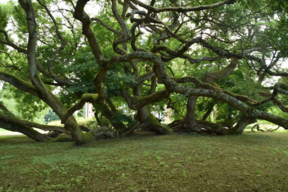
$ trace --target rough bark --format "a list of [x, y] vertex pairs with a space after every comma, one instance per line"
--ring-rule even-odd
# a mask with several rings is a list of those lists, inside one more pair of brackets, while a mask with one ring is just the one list
[[[140, 122], [142, 131], [143, 130], [151, 131], [155, 131], [160, 134], [165, 134], [168, 132], [167, 128], [161, 125], [161, 123], [159, 123], [156, 117], [151, 113], [146, 105], [148, 104], [148, 103], [143, 107], [139, 108], [137, 111], [136, 117], [135, 119]], [[155, 74], [153, 71], [151, 71], [141, 76], [137, 79], [138, 84], [137, 85], [133, 90], [134, 94], [134, 97], [140, 97], [141, 99], [141, 95], [143, 84], [143, 82], [146, 80], [151, 79], [151, 83], [150, 92], [151, 92], [149, 96], [154, 93], [156, 88], [156, 84]], [[161, 99], [164, 99], [162, 96]]]
[[31, 121], [21, 120], [15, 117], [8, 116], [1, 113], [0, 114], [0, 119], [5, 121], [8, 122], [24, 126], [33, 127], [41, 129], [45, 131], [57, 131], [65, 133], [70, 133], [63, 129], [63, 127], [55, 126], [44, 125], [32, 122]]
[[[277, 97], [277, 93], [288, 94], [282, 84], [275, 85], [273, 93], [266, 98], [258, 102], [242, 95], [234, 94], [220, 88], [214, 81], [230, 75], [236, 66], [238, 59], [245, 59], [257, 62], [262, 67], [258, 71], [260, 84], [267, 74], [272, 75], [288, 76], [287, 72], [277, 73], [270, 71], [279, 59], [280, 51], [275, 59], [267, 68], [264, 56], [261, 58], [251, 55], [251, 51], [245, 50], [237, 53], [222, 47], [217, 47], [209, 43], [209, 37], [215, 40], [221, 40], [221, 43], [227, 43], [227, 47], [231, 48], [232, 42], [221, 39], [208, 34], [208, 38], [202, 39], [202, 31], [201, 26], [196, 31], [201, 31], [199, 35], [191, 33], [191, 37], [187, 34], [179, 34], [180, 26], [189, 20], [199, 22], [186, 13], [201, 11], [234, 4], [237, 0], [225, 0], [207, 5], [201, 5], [193, 7], [183, 6], [171, 1], [171, 7], [154, 7], [155, 1], [153, 0], [148, 4], [138, 0], [126, 0], [122, 3], [123, 7], [121, 17], [118, 11], [116, 0], [112, 0], [112, 13], [121, 28], [120, 32], [107, 25], [99, 19], [95, 18], [102, 26], [120, 36], [112, 44], [114, 52], [119, 55], [112, 56], [109, 60], [105, 59], [90, 24], [91, 20], [83, 9], [89, 0], [77, 0], [76, 8], [72, 2], [75, 9], [73, 17], [82, 23], [82, 32], [88, 41], [95, 59], [100, 68], [93, 81], [97, 95], [93, 95], [88, 99], [82, 98], [68, 110], [59, 99], [48, 90], [38, 74], [38, 70], [45, 76], [56, 81], [55, 85], [67, 85], [72, 84], [70, 80], [54, 74], [52, 70], [52, 65], [58, 54], [65, 48], [66, 42], [59, 31], [56, 21], [46, 6], [39, 0], [38, 3], [44, 8], [54, 24], [56, 34], [62, 45], [54, 50], [50, 57], [48, 72], [38, 61], [36, 57], [37, 33], [37, 24], [31, 0], [19, 0], [20, 5], [26, 11], [29, 36], [27, 50], [19, 47], [10, 41], [8, 34], [4, 30], [0, 29], [5, 41], [1, 39], [0, 42], [14, 48], [18, 51], [27, 55], [30, 82], [24, 81], [8, 73], [0, 72], [0, 79], [10, 83], [17, 88], [30, 93], [40, 98], [52, 108], [61, 119], [67, 133], [71, 133], [75, 143], [80, 144], [91, 140], [92, 133], [83, 134], [72, 114], [83, 106], [87, 101], [104, 106], [103, 115], [110, 120], [115, 128], [130, 134], [136, 127], [148, 127], [162, 133], [166, 133], [167, 129], [160, 124], [153, 114], [149, 112], [148, 105], [154, 102], [169, 98], [170, 93], [179, 93], [189, 98], [187, 105], [187, 113], [184, 119], [173, 123], [173, 126], [188, 131], [222, 134], [241, 134], [246, 126], [257, 119], [264, 119], [282, 126], [288, 129], [287, 120], [256, 109], [255, 107], [271, 101], [278, 105], [283, 111], [288, 112], [287, 108]], [[132, 69], [127, 66], [131, 62], [135, 79], [139, 85], [133, 89], [133, 97], [129, 95], [129, 91], [121, 90], [119, 94], [126, 100], [130, 108], [137, 111], [136, 118], [140, 123], [129, 128], [120, 123], [114, 124], [112, 119], [117, 111], [107, 96], [103, 83], [107, 73], [113, 64], [122, 62], [126, 64], [126, 73]], [[225, 58], [231, 59], [231, 63], [224, 69], [214, 72], [206, 72], [205, 78], [201, 81], [193, 77], [171, 78], [167, 75], [165, 63], [176, 58], [181, 58], [187, 60], [192, 64], [207, 61], [213, 61]], [[195, 119], [195, 106], [199, 96], [213, 98], [228, 104], [245, 114], [241, 119], [233, 119], [231, 124], [205, 122], [213, 107], [205, 114], [201, 122]], [[140, 28], [150, 29], [154, 39], [151, 52], [145, 51], [143, 47], [137, 47], [137, 39], [142, 33]], [[203, 47], [215, 55], [210, 57], [193, 58], [187, 53], [193, 44]], [[153, 70], [138, 78], [137, 60], [145, 61], [154, 63]], [[8, 118], [0, 114], [0, 118], [10, 123], [28, 127], [36, 126], [44, 128], [43, 126], [24, 121], [20, 122], [15, 118]], [[151, 78], [151, 84], [149, 95], [141, 96], [143, 82]], [[174, 50], [164, 45], [168, 38], [173, 38], [181, 44]], [[169, 25], [158, 19], [157, 13], [167, 12], [172, 15], [169, 19]], [[129, 7], [133, 10], [126, 15], [131, 21], [132, 27], [128, 30], [124, 17]], [[186, 82], [193, 82], [197, 88], [184, 87], [179, 84]], [[165, 85], [165, 89], [155, 92], [157, 82]], [[134, 52], [130, 53], [127, 47], [129, 41]], [[239, 46], [233, 43], [235, 50]], [[96, 113], [96, 118], [100, 125], [99, 119]], [[200, 20], [207, 20], [201, 16]], [[239, 122], [233, 127], [236, 120]], [[217, 22], [211, 22], [217, 26]], [[141, 6], [141, 11], [137, 8]], [[173, 70], [169, 69], [173, 75]]]
[[163, 83], [168, 91], [171, 93], [175, 92], [176, 93], [182, 94], [188, 97], [191, 96], [201, 96], [213, 98], [217, 100], [222, 101], [230, 105], [240, 111], [246, 116], [248, 117], [266, 120], [281, 126], [288, 130], [288, 120], [265, 112], [261, 111], [249, 106], [236, 98], [230, 95], [217, 90], [203, 89], [184, 87], [177, 84], [178, 83], [169, 78], [164, 65], [161, 59], [156, 55], [151, 53], [145, 52], [135, 52], [124, 55], [126, 56], [114, 56], [108, 61], [114, 63], [122, 62], [126, 62], [130, 61], [134, 59], [144, 59], [150, 61], [154, 63], [153, 69], [158, 79], [158, 83]]
[[183, 124], [186, 121], [182, 120], [174, 121], [173, 123], [169, 124], [173, 131], [179, 132], [193, 132], [210, 134], [215, 133], [213, 134], [223, 135], [242, 134], [244, 130], [248, 125], [256, 122], [256, 118], [252, 118], [244, 116], [242, 116], [234, 127], [230, 128], [227, 127], [227, 126], [220, 123], [214, 123], [202, 120], [197, 120], [195, 121], [193, 129], [189, 130], [184, 127]]
[[126, 129], [126, 126], [121, 122], [117, 122], [113, 121], [113, 116], [114, 116], [116, 111], [114, 109], [114, 113], [112, 109], [111, 111], [105, 104], [103, 107], [102, 115], [107, 118], [115, 129], [118, 130]]
[[45, 141], [49, 140], [49, 135], [42, 134], [32, 128], [37, 128], [46, 131], [56, 131], [60, 133], [68, 133], [67, 131], [62, 128], [64, 127], [53, 126], [43, 125], [36, 123], [19, 119], [15, 117], [15, 115], [6, 108], [4, 104], [0, 100], [0, 127], [4, 129], [6, 129], [10, 131], [23, 133], [25, 135], [37, 141]]
[[228, 134], [243, 134], [244, 129], [250, 124], [257, 122], [256, 118], [250, 117], [242, 116], [239, 120], [237, 124], [235, 125], [236, 126], [228, 130]]
[[216, 103], [215, 104], [214, 100], [212, 104], [204, 115], [201, 120], [204, 120], [205, 121], [210, 115], [211, 114]]
[[[62, 120], [63, 116], [67, 113], [67, 110], [63, 103], [48, 90], [43, 83], [37, 73], [36, 51], [37, 39], [37, 26], [34, 11], [31, 0], [23, 1], [25, 0], [19, 0], [19, 3], [26, 13], [29, 37], [27, 48], [27, 57], [28, 65], [30, 80], [32, 84], [41, 94], [42, 100], [50, 106], [53, 110], [60, 118]], [[81, 144], [86, 142], [85, 138], [74, 117], [70, 116], [64, 123], [65, 124], [64, 128], [71, 133], [73, 139], [76, 144]]]
[[[214, 83], [214, 84], [213, 88], [220, 89], [217, 84], [215, 84], [214, 82], [219, 79], [224, 78], [230, 75], [238, 64], [238, 59], [232, 58], [230, 64], [221, 70], [213, 72], [208, 72], [207, 70], [205, 76], [202, 81], [198, 82], [193, 79], [197, 84], [202, 85], [201, 88], [203, 85], [208, 86], [206, 85], [199, 82], [203, 82], [209, 84], [210, 84]], [[195, 115], [195, 110], [198, 97], [196, 96], [190, 96], [187, 103], [187, 110], [186, 115], [184, 119], [185, 122], [184, 127], [190, 131], [192, 131], [194, 128], [197, 133], [199, 131], [199, 127], [196, 125], [195, 124], [196, 120]], [[185, 82], [185, 79], [183, 79], [181, 80]], [[181, 82], [179, 79], [178, 82]]]
[[135, 115], [135, 119], [141, 123], [141, 129], [150, 131], [154, 131], [160, 134], [165, 134], [169, 132], [169, 129], [161, 124], [158, 120], [149, 110], [147, 106], [146, 106], [142, 108], [138, 110], [137, 109], [137, 114]]
[[[118, 137], [119, 133], [112, 129], [108, 127], [96, 127], [92, 129], [89, 132], [85, 133], [84, 134], [85, 140], [89, 141], [93, 141], [102, 139], [113, 138]], [[61, 134], [60, 134], [54, 139], [50, 141], [55, 142], [68, 142], [73, 140], [71, 136], [72, 135], [70, 135], [63, 133]]]
[[198, 97], [192, 96], [190, 97], [189, 98], [187, 104], [186, 111], [186, 115], [184, 119], [185, 122], [184, 127], [189, 130], [192, 131], [194, 129], [196, 120], [195, 115], [195, 107], [197, 100]]
[[0, 128], [1, 128], [14, 132], [19, 132], [23, 134], [36, 141], [42, 142], [50, 140], [49, 139], [48, 135], [42, 134], [38, 132], [32, 128], [27, 126], [20, 125], [13, 123], [8, 122], [4, 120], [0, 119]]

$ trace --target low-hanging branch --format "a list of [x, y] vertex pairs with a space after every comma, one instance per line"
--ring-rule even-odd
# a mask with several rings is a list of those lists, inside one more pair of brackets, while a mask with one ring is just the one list
[[214, 90], [202, 89], [196, 89], [182, 86], [178, 85], [178, 83], [173, 80], [169, 78], [162, 60], [156, 55], [151, 53], [140, 51], [142, 52], [135, 52], [127, 54], [123, 56], [113, 56], [108, 62], [116, 63], [121, 62], [126, 62], [130, 61], [134, 59], [144, 59], [150, 61], [154, 63], [153, 70], [158, 78], [158, 82], [163, 83], [165, 86], [168, 92], [173, 93], [173, 92], [181, 94], [187, 97], [194, 96], [203, 96], [213, 98], [224, 102], [230, 105], [243, 113], [246, 117], [257, 118], [269, 121], [273, 123], [281, 126], [288, 130], [288, 120], [256, 109], [249, 106], [234, 97], [222, 92]]
[[40, 142], [44, 142], [49, 140], [50, 138], [46, 135], [42, 134], [30, 127], [17, 124], [13, 123], [3, 120], [0, 117], [0, 127], [13, 132], [18, 132], [22, 133], [27, 136], [36, 141]]
[[62, 127], [58, 126], [56, 126], [44, 125], [32, 122], [31, 121], [21, 120], [15, 117], [9, 116], [9, 117], [5, 115], [2, 113], [0, 113], [0, 119], [11, 123], [23, 126], [32, 127], [33, 127], [46, 131], [59, 131], [65, 133], [71, 133], [67, 131]]
[[32, 94], [38, 97], [38, 98], [42, 98], [41, 94], [30, 82], [26, 81], [23, 80], [17, 77], [12, 74], [7, 73], [2, 71], [0, 71], [0, 80], [4, 81], [12, 85], [18, 89]]
[[166, 89], [162, 89], [158, 91], [157, 91], [146, 96], [140, 97], [139, 96], [133, 97], [129, 95], [126, 91], [122, 90], [115, 92], [115, 95], [119, 95], [123, 97], [126, 101], [130, 109], [137, 110], [138, 110], [151, 103], [160, 101], [169, 97], [170, 96], [170, 92]]

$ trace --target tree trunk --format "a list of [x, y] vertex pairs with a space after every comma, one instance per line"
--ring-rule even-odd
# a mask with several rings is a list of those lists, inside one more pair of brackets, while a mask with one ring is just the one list
[[195, 118], [195, 107], [198, 97], [196, 96], [192, 96], [190, 97], [189, 98], [187, 104], [187, 109], [185, 118], [185, 122], [184, 126], [187, 130], [191, 132], [194, 128], [196, 119]]
[[[198, 97], [199, 96], [190, 96], [187, 103], [187, 110], [186, 115], [184, 119], [184, 128], [189, 132], [203, 132], [200, 125], [199, 127], [197, 123], [196, 124], [195, 111], [196, 104]], [[212, 84], [218, 79], [220, 79], [229, 76], [233, 71], [237, 65], [238, 63], [238, 59], [236, 59], [232, 58], [230, 64], [221, 70], [220, 70], [213, 72], [206, 71], [205, 77], [202, 80], [202, 82]], [[209, 109], [202, 119], [203, 120], [204, 120], [209, 116], [212, 111], [215, 104], [214, 104], [210, 111]]]
[[137, 114], [135, 115], [135, 119], [140, 122], [141, 126], [141, 129], [149, 131], [149, 130], [154, 131], [160, 134], [165, 134], [169, 132], [169, 129], [161, 124], [155, 116], [149, 111], [148, 107], [144, 106], [146, 107], [140, 108], [142, 109], [137, 110]]
[[228, 134], [243, 134], [244, 129], [250, 124], [257, 122], [258, 121], [254, 118], [243, 116], [239, 119], [239, 120], [237, 124], [233, 128], [229, 129]]
[[102, 115], [107, 118], [115, 129], [118, 130], [126, 129], [126, 126], [121, 122], [117, 122], [113, 121], [113, 116], [116, 114], [114, 113], [105, 105], [103, 105], [104, 108], [102, 112]]
[[202, 119], [202, 120], [206, 120], [210, 115], [211, 114], [216, 103], [213, 101], [212, 106], [210, 106], [208, 110], [204, 115]]
[[94, 117], [95, 117], [99, 126], [102, 126], [102, 122], [99, 118], [98, 115], [99, 111], [98, 113], [97, 109], [96, 107], [96, 112], [94, 113]]

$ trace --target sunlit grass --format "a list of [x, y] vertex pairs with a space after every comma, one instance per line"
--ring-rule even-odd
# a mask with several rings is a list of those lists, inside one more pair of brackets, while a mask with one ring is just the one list
[[288, 175], [288, 156], [287, 133], [247, 133], [239, 136], [208, 136], [193, 134], [154, 136], [134, 136], [109, 140], [103, 140], [90, 143], [83, 146], [74, 146], [73, 142], [59, 143], [37, 143], [25, 137], [0, 137], [0, 191], [105, 191], [218, 191], [286, 191], [288, 187], [287, 179]]

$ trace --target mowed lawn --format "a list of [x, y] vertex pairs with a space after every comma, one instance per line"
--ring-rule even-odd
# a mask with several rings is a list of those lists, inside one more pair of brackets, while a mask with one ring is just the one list
[[132, 136], [118, 139], [97, 141], [81, 146], [75, 146], [72, 142], [52, 143], [38, 143], [24, 136], [0, 137], [0, 191], [98, 191], [174, 191], [187, 191], [191, 192], [198, 191], [216, 192], [227, 191], [270, 191], [288, 191], [288, 132], [277, 133], [247, 133], [237, 136], [210, 136], [194, 134], [176, 134], [160, 136]]

